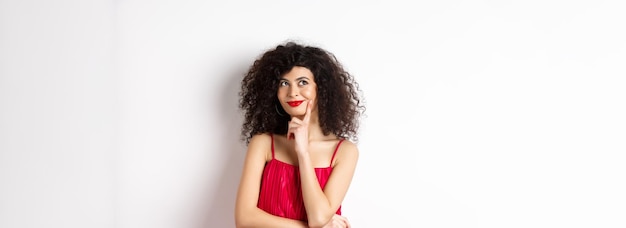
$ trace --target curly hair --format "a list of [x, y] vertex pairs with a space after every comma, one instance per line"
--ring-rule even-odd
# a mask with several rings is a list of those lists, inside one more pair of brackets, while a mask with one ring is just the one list
[[331, 133], [340, 138], [357, 141], [358, 119], [366, 109], [361, 103], [360, 90], [356, 81], [344, 68], [333, 54], [318, 47], [306, 46], [292, 42], [287, 42], [265, 52], [251, 66], [241, 82], [239, 108], [244, 111], [245, 117], [241, 133], [242, 139], [248, 143], [253, 136], [260, 133], [286, 134], [290, 117], [284, 110], [278, 101], [277, 92], [280, 78], [296, 66], [304, 67], [310, 70], [314, 76], [314, 80], [317, 85], [317, 102], [319, 123], [323, 133], [327, 135]]

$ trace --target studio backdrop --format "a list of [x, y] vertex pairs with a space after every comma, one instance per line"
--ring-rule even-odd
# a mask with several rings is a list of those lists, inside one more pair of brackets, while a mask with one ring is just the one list
[[360, 85], [366, 110], [362, 117], [357, 144], [360, 155], [354, 178], [341, 209], [354, 227], [455, 227], [506, 228], [521, 227], [626, 227], [626, 67], [626, 4], [622, 1], [214, 1], [187, 0], [183, 1], [101, 0], [85, 1], [1, 0], [0, 11], [0, 227], [11, 228], [175, 228], [234, 227], [234, 202], [247, 146], [240, 138], [242, 114], [238, 109], [240, 83], [245, 71], [262, 52], [288, 40], [321, 47], [333, 53]]

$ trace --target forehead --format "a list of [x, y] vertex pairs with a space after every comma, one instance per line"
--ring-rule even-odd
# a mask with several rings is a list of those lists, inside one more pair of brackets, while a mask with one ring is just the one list
[[283, 79], [290, 80], [295, 80], [304, 77], [309, 79], [312, 80], [314, 79], [314, 75], [313, 74], [309, 69], [305, 67], [295, 66], [288, 72], [284, 74], [281, 78]]

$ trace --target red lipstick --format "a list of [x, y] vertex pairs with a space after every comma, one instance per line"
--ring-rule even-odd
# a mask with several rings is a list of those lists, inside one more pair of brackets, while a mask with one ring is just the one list
[[286, 102], [292, 107], [296, 107], [300, 105], [302, 102], [303, 104], [303, 100], [299, 100], [301, 101], [292, 101]]

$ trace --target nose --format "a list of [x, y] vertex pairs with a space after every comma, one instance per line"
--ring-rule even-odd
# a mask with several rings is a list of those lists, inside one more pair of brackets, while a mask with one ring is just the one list
[[289, 88], [288, 95], [291, 97], [297, 97], [299, 94], [299, 88], [296, 86], [290, 86]]

